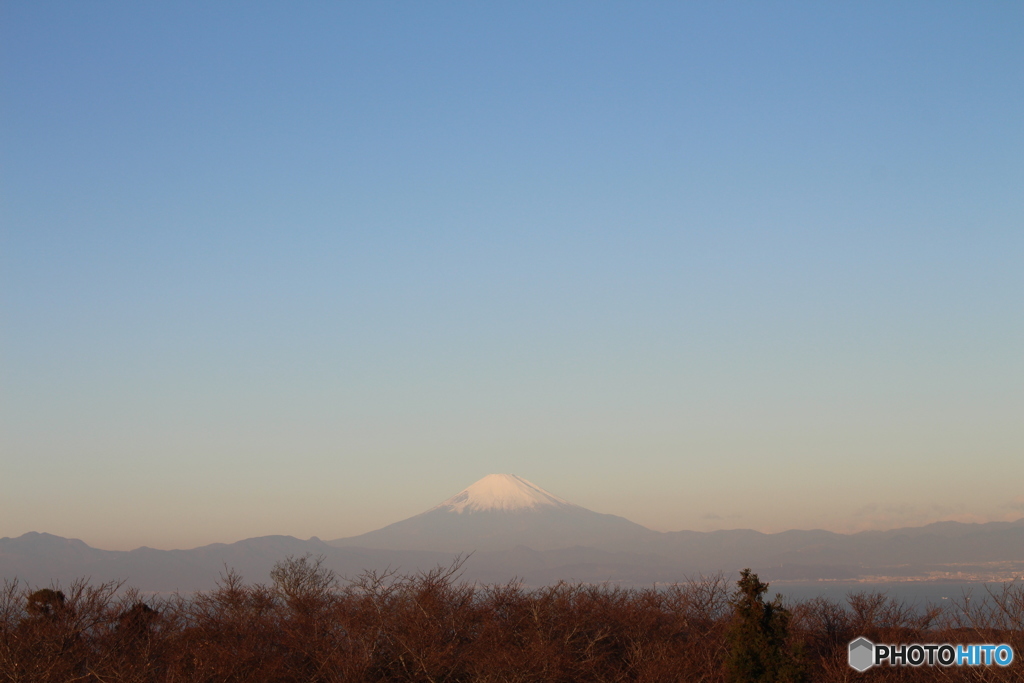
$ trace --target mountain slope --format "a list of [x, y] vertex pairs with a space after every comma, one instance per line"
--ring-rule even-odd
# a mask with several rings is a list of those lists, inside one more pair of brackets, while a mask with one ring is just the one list
[[[465, 580], [503, 583], [516, 577], [533, 586], [549, 584], [559, 580], [612, 581], [636, 585], [680, 581], [697, 573], [732, 572], [750, 566], [767, 580], [855, 579], [867, 576], [918, 576], [937, 571], [978, 576], [1024, 574], [1024, 519], [1016, 522], [969, 525], [953, 524], [846, 535], [817, 530], [764, 534], [749, 530], [653, 534], [654, 542], [626, 543], [636, 550], [588, 547], [583, 543], [544, 551], [521, 545], [509, 549], [477, 552], [464, 564]], [[130, 551], [109, 551], [92, 548], [81, 541], [30, 532], [18, 538], [0, 538], [0, 580], [19, 579], [39, 588], [55, 581], [66, 586], [72, 579], [88, 577], [94, 582], [123, 579], [143, 591], [201, 590], [211, 588], [228, 566], [250, 581], [267, 581], [271, 566], [288, 556], [323, 555], [327, 566], [344, 576], [354, 577], [366, 570], [413, 572], [449, 565], [455, 552], [330, 546], [315, 538], [306, 541], [286, 536], [259, 537], [230, 544], [214, 544], [188, 550], [159, 550], [145, 547]], [[998, 567], [975, 566], [987, 562], [998, 562]], [[463, 515], [466, 520], [480, 515]]]

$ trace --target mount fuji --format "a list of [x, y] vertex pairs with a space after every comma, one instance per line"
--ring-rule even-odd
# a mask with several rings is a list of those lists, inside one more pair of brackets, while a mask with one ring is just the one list
[[578, 546], [602, 548], [650, 540], [659, 534], [622, 517], [595, 512], [569, 502], [516, 475], [508, 474], [490, 474], [436, 506], [416, 516], [358, 536], [328, 541], [329, 545], [340, 547], [352, 546], [375, 549], [443, 551], [461, 553], [476, 551], [503, 551], [522, 546], [541, 551]]

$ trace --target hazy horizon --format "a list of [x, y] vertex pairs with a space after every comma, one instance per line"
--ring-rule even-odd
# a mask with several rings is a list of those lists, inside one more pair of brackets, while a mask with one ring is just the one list
[[[158, 546], [145, 543], [128, 547], [106, 547], [95, 544], [84, 538], [77, 538], [92, 547], [107, 550], [132, 550], [142, 547], [148, 547], [160, 550], [189, 549], [211, 544], [229, 544], [253, 538], [267, 536], [290, 536], [302, 539], [318, 539], [324, 541], [336, 540], [334, 536], [325, 536], [321, 537], [314, 534], [308, 537], [301, 537], [294, 534], [281, 533], [279, 534], [258, 534], [236, 538], [215, 540], [191, 546]], [[930, 523], [946, 521], [957, 521], [965, 523], [984, 523], [992, 521], [1000, 521], [1013, 522], [1024, 519], [1024, 514], [1016, 517], [1011, 515], [1004, 519], [989, 520], [965, 519], [941, 519], [923, 523], [883, 527], [879, 526], [873, 526], [867, 529], [829, 530], [840, 534], [853, 534], [871, 530], [876, 531], [886, 531], [899, 528], [925, 526]], [[793, 527], [782, 529], [756, 529], [752, 527], [734, 527], [724, 526], [714, 529], [654, 529], [648, 526], [652, 530], [664, 532], [681, 531], [701, 531], [751, 529], [765, 533], [777, 533], [785, 531], [801, 530]], [[389, 520], [381, 525], [352, 534], [348, 534], [336, 538], [348, 538], [358, 536], [368, 531], [374, 531], [396, 522], [402, 521], [406, 518]], [[53, 533], [44, 530], [32, 529], [27, 532], [46, 533]], [[820, 529], [823, 527], [808, 527], [802, 530]], [[606, 511], [594, 510], [606, 514], [616, 514]], [[426, 508], [413, 516], [427, 511]]]
[[573, 503], [662, 531], [731, 529], [860, 531], [956, 521], [1009, 521], [1024, 517], [1024, 92], [1024, 5], [943, 3], [882, 5], [665, 3], [236, 5], [2, 4], [0, 14], [0, 538], [39, 530], [106, 549], [183, 548], [273, 534], [330, 539], [358, 535], [423, 512], [489, 473], [512, 472]]

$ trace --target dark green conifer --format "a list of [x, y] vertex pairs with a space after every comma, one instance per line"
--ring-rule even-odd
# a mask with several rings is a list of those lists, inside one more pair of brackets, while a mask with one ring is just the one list
[[743, 569], [731, 602], [733, 613], [727, 635], [726, 678], [731, 683], [798, 683], [807, 680], [801, 660], [788, 641], [791, 613], [781, 605], [781, 596], [777, 596], [772, 602], [766, 603], [763, 597], [768, 588], [750, 569]]

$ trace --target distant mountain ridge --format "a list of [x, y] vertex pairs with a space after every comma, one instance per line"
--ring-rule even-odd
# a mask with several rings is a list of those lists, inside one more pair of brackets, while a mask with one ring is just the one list
[[423, 513], [360, 536], [324, 542], [316, 538], [303, 540], [288, 536], [268, 536], [183, 550], [160, 550], [144, 547], [127, 552], [95, 549], [80, 540], [33, 532], [14, 538], [0, 538], [0, 579], [17, 579], [41, 586], [87, 577], [95, 581], [124, 580], [140, 590], [163, 592], [210, 589], [227, 568], [233, 568], [249, 581], [266, 581], [272, 565], [288, 556], [323, 555], [328, 566], [343, 576], [353, 577], [365, 571], [416, 571], [449, 564], [455, 555], [470, 556], [465, 565], [465, 579], [493, 583], [517, 578], [532, 586], [563, 580], [641, 585], [680, 581], [697, 573], [734, 572], [749, 566], [769, 580], [855, 580], [867, 577], [967, 577], [1024, 576], [1024, 520], [975, 524], [939, 522], [920, 527], [842, 534], [821, 530], [792, 530], [771, 535], [751, 530], [655, 532], [621, 517], [595, 512], [569, 502], [515, 475], [490, 475]]

